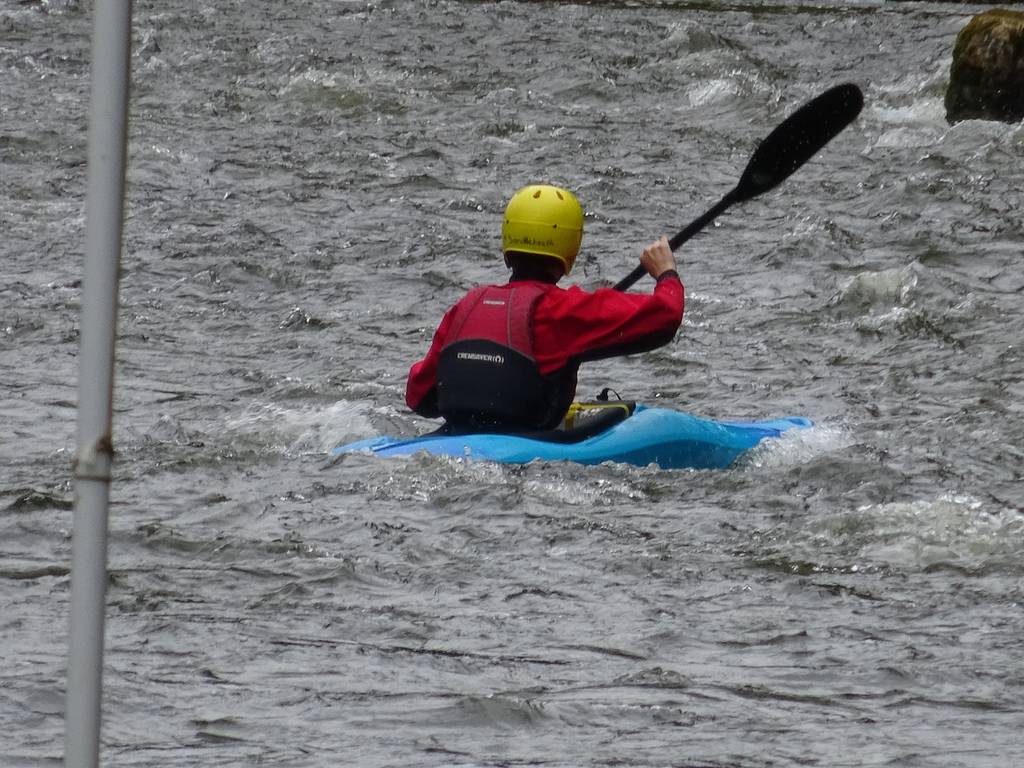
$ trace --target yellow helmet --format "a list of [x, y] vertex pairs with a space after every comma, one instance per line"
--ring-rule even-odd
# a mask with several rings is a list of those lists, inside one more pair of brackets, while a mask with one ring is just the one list
[[582, 238], [584, 213], [576, 197], [565, 189], [548, 185], [530, 185], [518, 191], [506, 206], [502, 231], [504, 253], [515, 252], [552, 257], [561, 261], [565, 275], [570, 272], [579, 250]]

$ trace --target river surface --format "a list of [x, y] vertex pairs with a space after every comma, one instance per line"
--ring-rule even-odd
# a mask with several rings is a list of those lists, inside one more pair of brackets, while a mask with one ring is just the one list
[[[586, 766], [1003, 768], [1024, 764], [1024, 351], [1024, 127], [982, 121], [947, 126], [942, 105], [954, 36], [980, 5], [886, 2], [526, 2], [171, 0], [136, 2], [127, 204], [118, 350], [102, 750], [106, 766]], [[433, 427], [404, 408], [404, 380], [445, 308], [476, 282], [501, 280], [500, 219], [505, 200], [522, 184], [547, 180], [576, 190], [588, 213], [584, 250], [569, 282], [597, 288], [628, 274], [645, 242], [680, 229], [732, 188], [757, 142], [801, 103], [841, 81], [860, 84], [867, 101], [860, 118], [780, 188], [733, 209], [679, 251], [688, 302], [683, 328], [671, 345], [645, 355], [593, 364], [580, 373], [584, 397], [610, 385], [623, 397], [725, 419], [808, 415], [816, 428], [762, 447], [725, 472], [545, 463], [511, 468], [439, 458], [330, 460], [332, 445], [378, 434], [413, 435]], [[62, 759], [88, 108], [91, 3], [8, 1], [0, 9], [0, 764], [55, 767]]]

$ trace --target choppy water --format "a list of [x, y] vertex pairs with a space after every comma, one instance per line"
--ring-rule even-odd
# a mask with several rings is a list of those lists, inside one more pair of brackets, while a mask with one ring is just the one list
[[[204, 4], [137, 2], [130, 163], [118, 368], [103, 757], [106, 765], [445, 766], [1007, 766], [1021, 763], [1024, 537], [1023, 471], [1024, 127], [989, 123], [944, 124], [942, 101], [953, 37], [978, 6], [912, 3], [522, 2], [225, 2]], [[740, 467], [718, 473], [548, 464], [511, 468], [436, 459], [327, 461], [326, 450], [344, 440], [429, 427], [403, 409], [404, 378], [444, 308], [475, 282], [500, 278], [499, 217], [507, 196], [522, 183], [548, 179], [578, 190], [589, 217], [575, 280], [588, 287], [616, 281], [631, 269], [642, 243], [680, 228], [730, 189], [758, 140], [806, 98], [844, 80], [860, 83], [868, 101], [860, 119], [778, 190], [732, 211], [682, 250], [689, 305], [681, 334], [664, 350], [583, 369], [581, 393], [612, 385], [622, 396], [721, 417], [812, 416], [817, 429], [758, 451]], [[53, 765], [61, 760], [84, 188], [90, 22], [88, 4], [55, 1], [0, 6], [0, 367], [5, 438], [0, 446], [0, 765]]]

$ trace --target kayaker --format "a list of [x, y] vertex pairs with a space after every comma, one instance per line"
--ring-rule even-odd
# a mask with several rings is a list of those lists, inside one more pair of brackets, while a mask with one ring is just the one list
[[513, 271], [507, 284], [476, 287], [445, 313], [425, 358], [410, 367], [405, 401], [414, 412], [428, 418], [444, 417], [449, 428], [464, 431], [513, 431], [557, 428], [574, 398], [580, 363], [648, 351], [672, 341], [682, 321], [685, 293], [667, 237], [661, 237], [642, 250], [639, 261], [656, 281], [652, 294], [625, 293], [606, 287], [589, 292], [574, 286], [564, 289], [556, 284], [571, 271], [582, 241], [584, 213], [575, 195], [563, 188], [547, 185], [531, 185], [517, 191], [506, 206], [502, 231], [505, 264]]

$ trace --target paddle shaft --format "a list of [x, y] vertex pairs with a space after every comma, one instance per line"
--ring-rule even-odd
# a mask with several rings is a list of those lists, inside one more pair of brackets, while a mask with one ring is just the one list
[[[675, 235], [669, 241], [669, 246], [674, 251], [696, 234], [737, 201], [735, 189], [724, 197], [714, 206]], [[646, 274], [646, 268], [641, 264], [636, 267], [629, 275], [614, 286], [614, 290], [625, 291]]]

